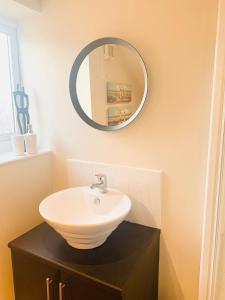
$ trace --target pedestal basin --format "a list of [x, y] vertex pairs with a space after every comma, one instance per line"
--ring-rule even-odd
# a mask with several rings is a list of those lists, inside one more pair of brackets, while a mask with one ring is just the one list
[[87, 186], [64, 189], [49, 196], [42, 201], [39, 207], [39, 211], [41, 215], [49, 225], [53, 227], [68, 243], [72, 247], [80, 249], [89, 249], [97, 247], [104, 243], [109, 235], [110, 235], [125, 218], [131, 209], [131, 202], [128, 196], [117, 190], [108, 188], [106, 193], [101, 193], [99, 190], [95, 189], [94, 190]]

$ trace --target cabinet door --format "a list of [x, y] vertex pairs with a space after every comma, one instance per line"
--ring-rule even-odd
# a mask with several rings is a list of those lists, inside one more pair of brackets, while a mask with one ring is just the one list
[[34, 259], [28, 255], [12, 251], [13, 274], [14, 280], [15, 300], [58, 300], [58, 288], [59, 273], [56, 269]]
[[62, 296], [60, 300], [114, 300], [118, 300], [122, 299], [119, 291], [114, 290], [101, 284], [79, 276], [68, 272], [61, 272], [61, 286], [59, 286], [59, 291], [61, 288], [61, 294]]

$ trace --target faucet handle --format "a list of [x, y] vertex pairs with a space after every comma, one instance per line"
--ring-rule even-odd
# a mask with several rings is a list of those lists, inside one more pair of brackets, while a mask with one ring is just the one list
[[97, 178], [99, 182], [106, 182], [106, 175], [104, 174], [95, 174], [95, 175]]

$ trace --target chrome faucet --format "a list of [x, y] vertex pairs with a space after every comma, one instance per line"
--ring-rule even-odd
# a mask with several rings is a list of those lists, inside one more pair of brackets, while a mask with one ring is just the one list
[[90, 188], [93, 189], [97, 188], [99, 189], [101, 193], [106, 193], [107, 191], [107, 179], [106, 175], [102, 174], [98, 174], [94, 175], [97, 177], [97, 183], [91, 185]]

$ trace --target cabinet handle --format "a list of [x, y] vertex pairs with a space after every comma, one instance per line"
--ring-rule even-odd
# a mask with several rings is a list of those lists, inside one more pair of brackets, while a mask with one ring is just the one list
[[50, 291], [51, 285], [53, 281], [52, 279], [48, 277], [47, 279], [46, 277], [46, 286], [47, 296], [47, 300], [50, 300]]
[[60, 282], [59, 285], [59, 300], [63, 300], [63, 289], [65, 288], [65, 284]]

